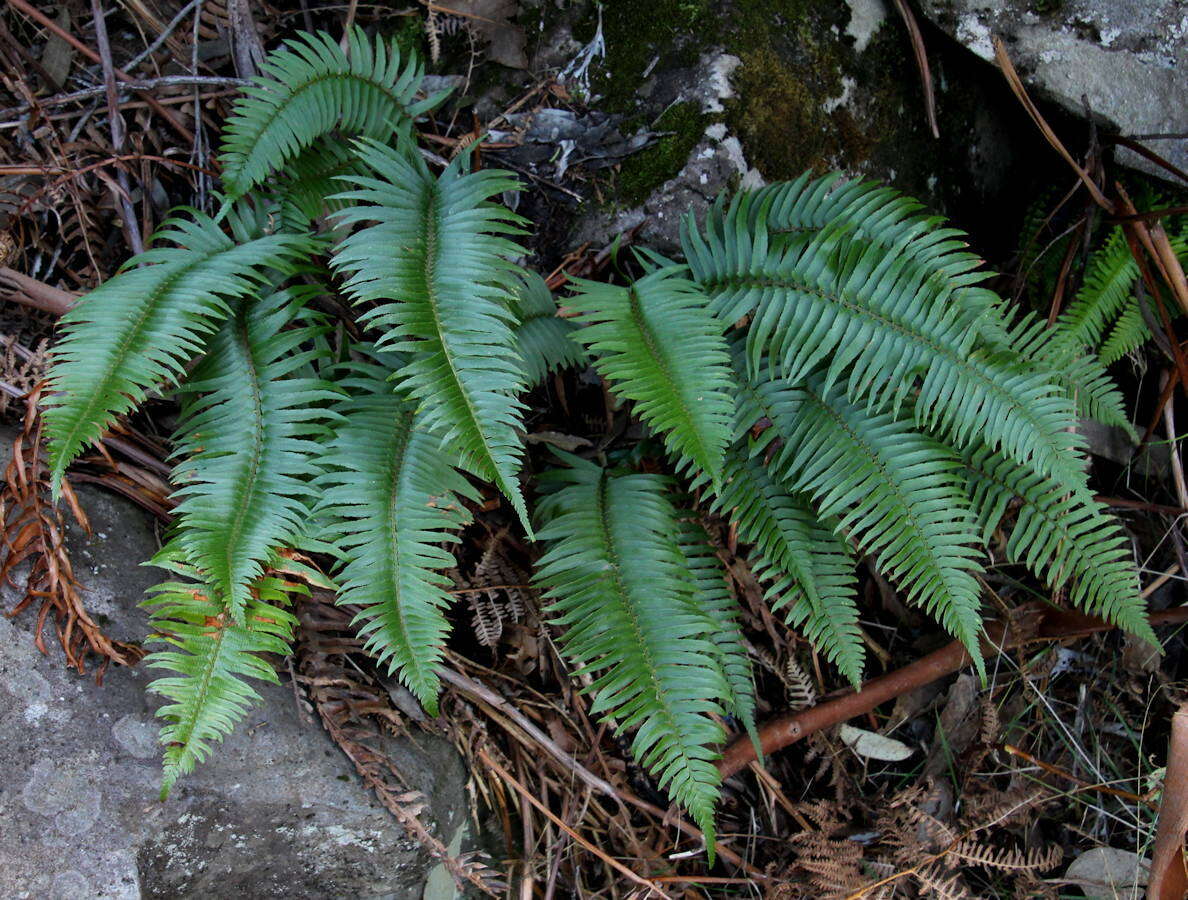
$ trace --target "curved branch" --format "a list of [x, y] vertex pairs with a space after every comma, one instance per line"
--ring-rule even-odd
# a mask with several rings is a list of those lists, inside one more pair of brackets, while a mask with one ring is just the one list
[[0, 267], [0, 299], [39, 309], [60, 317], [72, 307], [77, 298], [76, 294], [56, 288], [7, 267]]

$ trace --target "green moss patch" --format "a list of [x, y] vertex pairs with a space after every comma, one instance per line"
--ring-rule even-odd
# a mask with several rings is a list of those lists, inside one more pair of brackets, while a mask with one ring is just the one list
[[691, 152], [700, 140], [712, 118], [701, 112], [699, 103], [690, 101], [673, 104], [654, 122], [653, 129], [659, 132], [669, 132], [650, 147], [624, 160], [619, 177], [619, 195], [627, 205], [640, 204], [658, 187], [678, 174], [686, 163]]

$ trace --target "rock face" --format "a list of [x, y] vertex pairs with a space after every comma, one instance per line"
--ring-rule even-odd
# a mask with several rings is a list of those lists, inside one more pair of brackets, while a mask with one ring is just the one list
[[[349, 764], [316, 723], [303, 721], [290, 688], [260, 686], [266, 704], [255, 709], [207, 763], [179, 784], [168, 802], [157, 802], [160, 768], [154, 711], [157, 700], [143, 690], [153, 675], [143, 667], [108, 670], [103, 686], [64, 669], [56, 645], [47, 658], [34, 649], [30, 633], [32, 614], [13, 621], [0, 617], [0, 743], [5, 755], [0, 780], [0, 898], [23, 898], [254, 897], [421, 897], [429, 860], [360, 784]], [[111, 633], [120, 638], [143, 638], [147, 621], [135, 605], [158, 574], [138, 564], [156, 548], [155, 535], [139, 511], [120, 499], [86, 489], [80, 493], [95, 530], [94, 538], [72, 537], [76, 572], [88, 587], [92, 610], [111, 619]], [[464, 773], [454, 750], [420, 738], [401, 749], [411, 785], [430, 796], [445, 839], [465, 816]]]
[[[922, 0], [922, 8], [935, 22], [983, 59], [993, 60], [992, 37], [1001, 36], [1027, 83], [1075, 114], [1084, 113], [1083, 95], [1093, 113], [1104, 117], [1124, 135], [1182, 134], [1188, 131], [1188, 3], [1183, 0]], [[1178, 167], [1188, 168], [1188, 138], [1150, 139], [1150, 146]], [[1119, 158], [1130, 165], [1165, 174], [1128, 150]]]

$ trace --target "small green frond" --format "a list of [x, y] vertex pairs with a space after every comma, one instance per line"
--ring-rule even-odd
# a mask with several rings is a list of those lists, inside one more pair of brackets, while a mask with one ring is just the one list
[[423, 424], [441, 435], [466, 470], [499, 486], [528, 528], [527, 514], [517, 477], [523, 451], [519, 435], [524, 406], [518, 395], [523, 385], [523, 365], [516, 353], [511, 305], [523, 274], [513, 260], [523, 251], [506, 236], [518, 234], [520, 218], [489, 200], [519, 186], [508, 173], [491, 169], [466, 174], [461, 156], [436, 179], [415, 151], [396, 151], [370, 140], [357, 143], [360, 158], [376, 173], [376, 177], [347, 176], [342, 179], [356, 188], [337, 197], [354, 203], [335, 217], [347, 226], [373, 222], [340, 242], [331, 265], [348, 276], [343, 290], [358, 304], [368, 304], [359, 324], [378, 331], [377, 349], [407, 353], [410, 362], [392, 376], [400, 390], [417, 402]]
[[304, 231], [313, 228], [320, 217], [336, 212], [343, 208], [343, 202], [332, 198], [340, 189], [339, 177], [349, 174], [363, 174], [363, 170], [349, 146], [337, 141], [323, 138], [303, 150], [286, 164], [283, 175], [276, 185], [276, 194], [279, 199], [281, 221], [286, 229], [292, 231]]
[[56, 490], [68, 465], [87, 444], [97, 439], [115, 419], [140, 405], [150, 389], [172, 386], [183, 373], [185, 365], [202, 351], [204, 341], [227, 315], [229, 299], [255, 295], [272, 269], [282, 269], [311, 247], [308, 237], [278, 233], [236, 245], [207, 215], [193, 210], [191, 220], [172, 218], [161, 226], [153, 238], [176, 246], [155, 246], [129, 261], [120, 273], [80, 299], [62, 319], [64, 333], [54, 349], [49, 381], [52, 394], [44, 401], [51, 476]]
[[999, 523], [1012, 499], [1021, 502], [1006, 547], [1007, 558], [1043, 575], [1052, 588], [1068, 584], [1072, 603], [1159, 646], [1147, 618], [1146, 604], [1141, 595], [1133, 557], [1128, 541], [1109, 511], [1096, 502], [1069, 495], [1060, 484], [1033, 472], [1028, 472], [985, 446], [965, 451], [962, 456], [974, 508], [986, 539]]
[[525, 385], [537, 385], [552, 371], [575, 366], [584, 366], [589, 362], [581, 345], [572, 338], [577, 327], [572, 319], [559, 317], [557, 306], [545, 281], [538, 273], [529, 271], [525, 273], [523, 283], [515, 296], [513, 307], [516, 314], [515, 341], [524, 366]]
[[[165, 746], [162, 800], [180, 777], [190, 772], [212, 752], [212, 742], [224, 740], [250, 707], [261, 701], [258, 692], [243, 678], [253, 678], [277, 684], [278, 680], [272, 666], [260, 656], [266, 652], [287, 656], [296, 618], [281, 606], [288, 604], [287, 591], [293, 586], [274, 578], [265, 578], [253, 586], [242, 623], [235, 623], [223, 602], [215, 598], [202, 582], [167, 582], [154, 589], [154, 596], [143, 602], [151, 611], [154, 633], [148, 640], [172, 645], [176, 649], [156, 651], [146, 658], [145, 665], [177, 673], [151, 682], [149, 689], [170, 701], [156, 712], [166, 723], [161, 730], [161, 741]], [[178, 570], [168, 560], [176, 548], [165, 548], [157, 563]]]
[[821, 517], [838, 516], [838, 529], [874, 558], [881, 571], [893, 579], [912, 602], [924, 608], [966, 646], [981, 669], [980, 635], [982, 629], [979, 585], [974, 575], [980, 572], [977, 525], [965, 496], [960, 462], [950, 450], [887, 413], [870, 413], [849, 402], [839, 389], [824, 391], [820, 377], [813, 377], [803, 389], [791, 389], [769, 382], [756, 385], [766, 400], [774, 430], [784, 442], [771, 465], [793, 489], [810, 494]]
[[1103, 246], [1091, 256], [1081, 288], [1072, 302], [1057, 320], [1055, 327], [1062, 339], [1074, 346], [1097, 348], [1108, 325], [1126, 306], [1139, 276], [1139, 271], [1121, 226], [1115, 226]]
[[1134, 432], [1126, 415], [1123, 397], [1105, 368], [1106, 361], [1067, 340], [1054, 328], [1029, 312], [1018, 318], [1014, 323], [990, 336], [984, 335], [998, 349], [1009, 349], [1033, 363], [1037, 369], [1048, 372], [1053, 381], [1061, 386], [1066, 397], [1075, 404], [1077, 412], [1084, 417]]
[[567, 655], [593, 676], [594, 712], [616, 717], [620, 731], [636, 728], [631, 747], [634, 755], [693, 817], [713, 848], [715, 807], [721, 778], [714, 763], [724, 733], [711, 716], [722, 713], [718, 700], [730, 693], [717, 666], [705, 664], [716, 657], [707, 617], [691, 614], [692, 591], [677, 544], [679, 529], [676, 511], [667, 496], [667, 478], [644, 474], [612, 474], [591, 463], [567, 455], [568, 468], [551, 473], [547, 479], [562, 486], [539, 504], [544, 525], [539, 536], [548, 549], [537, 565], [536, 582], [546, 590], [554, 622], [565, 627], [562, 643]]
[[735, 524], [740, 540], [754, 546], [750, 554], [757, 577], [767, 582], [766, 595], [776, 612], [784, 609], [789, 625], [798, 630], [856, 687], [861, 684], [865, 651], [858, 625], [855, 561], [846, 543], [820, 521], [805, 496], [794, 493], [763, 463], [761, 450], [735, 445], [728, 449], [721, 488], [711, 506]]
[[1148, 341], [1153, 336], [1150, 327], [1143, 313], [1141, 302], [1138, 298], [1132, 298], [1115, 321], [1106, 338], [1101, 344], [1099, 355], [1101, 363], [1106, 366], [1111, 365], [1137, 349]]
[[373, 43], [358, 26], [349, 32], [347, 53], [328, 33], [301, 34], [267, 56], [252, 86], [245, 88], [225, 126], [220, 156], [226, 192], [232, 200], [242, 196], [318, 139], [334, 130], [349, 137], [385, 138], [441, 102], [443, 94], [418, 103], [414, 100], [424, 73], [415, 57], [403, 62], [397, 45], [378, 37]]
[[277, 292], [253, 303], [239, 303], [209, 343], [206, 356], [188, 381], [178, 434], [174, 475], [178, 525], [175, 539], [215, 595], [225, 601], [235, 623], [242, 625], [251, 587], [263, 574], [263, 566], [279, 548], [291, 546], [307, 525], [313, 491], [310, 482], [319, 470], [315, 461], [322, 451], [316, 440], [325, 430], [328, 402], [340, 396], [331, 384], [299, 372], [319, 355], [308, 347], [322, 328], [308, 323], [302, 304], [318, 288], [296, 288]]
[[431, 714], [437, 715], [438, 671], [448, 627], [443, 611], [450, 601], [444, 589], [451, 582], [441, 571], [455, 565], [453, 557], [442, 545], [457, 541], [456, 531], [469, 517], [459, 498], [478, 499], [473, 487], [450, 465], [451, 453], [438, 435], [424, 428], [411, 404], [392, 391], [385, 369], [361, 364], [346, 382], [352, 396], [336, 408], [343, 418], [323, 460], [328, 470], [319, 481], [324, 496], [318, 510], [338, 557], [339, 603], [360, 607], [354, 623], [366, 640], [365, 649], [409, 688]]
[[843, 378], [848, 396], [869, 406], [896, 408], [918, 390], [915, 407], [920, 425], [961, 446], [983, 437], [1020, 462], [1065, 480], [1071, 488], [1084, 481], [1079, 466], [1083, 441], [1071, 430], [1076, 421], [1071, 404], [1047, 375], [1030, 368], [1015, 353], [977, 349], [977, 322], [988, 310], [971, 311], [956, 303], [946, 303], [925, 267], [912, 263], [909, 253], [891, 254], [848, 229], [831, 226], [781, 252], [770, 252], [763, 230], [753, 236], [733, 235], [692, 270], [713, 299], [715, 312], [727, 323], [752, 315], [747, 335], [748, 369], [754, 374], [765, 355], [782, 376], [793, 382], [825, 364], [825, 386]]
[[716, 661], [728, 689], [724, 698], [727, 711], [739, 720], [757, 748], [759, 743], [755, 720], [755, 691], [753, 675], [740, 624], [738, 604], [729, 591], [725, 570], [713, 549], [703, 526], [693, 518], [686, 516], [679, 521], [679, 545], [692, 591], [693, 611], [710, 619], [709, 635], [716, 651]]
[[640, 418], [662, 434], [673, 453], [690, 458], [716, 480], [720, 475], [725, 447], [730, 442], [733, 413], [733, 376], [722, 326], [709, 310], [705, 296], [696, 285], [679, 275], [683, 267], [657, 269], [626, 288], [576, 279], [577, 293], [566, 302], [579, 312], [580, 329], [575, 336], [590, 350], [596, 368], [611, 384], [615, 392], [633, 401]]

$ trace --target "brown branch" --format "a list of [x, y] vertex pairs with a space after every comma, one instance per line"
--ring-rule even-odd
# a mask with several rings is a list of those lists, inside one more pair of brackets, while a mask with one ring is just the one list
[[60, 316], [69, 310], [77, 299], [77, 295], [51, 286], [7, 267], [0, 267], [0, 300], [6, 300]]
[[[961, 669], [972, 661], [967, 649], [959, 642], [955, 641], [907, 666], [867, 682], [859, 692], [847, 694], [797, 713], [780, 716], [764, 724], [758, 731], [763, 754], [771, 754], [815, 733], [872, 711], [882, 704]], [[1061, 640], [1112, 630], [1117, 627], [1097, 618], [1054, 608], [1028, 607], [1018, 624], [988, 623], [982, 643], [982, 653], [989, 655], [1016, 648], [1030, 642]], [[741, 736], [726, 749], [718, 767], [724, 779], [736, 774], [757, 758], [750, 737]], [[1153, 626], [1188, 623], [1188, 606], [1150, 614], [1149, 619]]]
[[1147, 897], [1151, 900], [1178, 900], [1188, 895], [1188, 863], [1184, 851], [1185, 833], [1188, 828], [1188, 705], [1184, 705], [1173, 716], [1167, 766], [1150, 872]]

